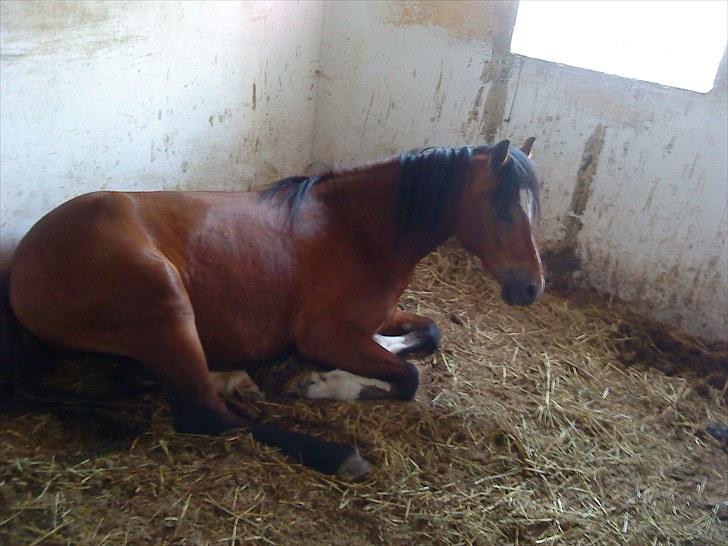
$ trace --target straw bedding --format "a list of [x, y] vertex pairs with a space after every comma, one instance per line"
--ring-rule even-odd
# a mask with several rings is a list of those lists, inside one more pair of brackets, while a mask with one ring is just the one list
[[[293, 464], [241, 433], [214, 438], [174, 434], [168, 412], [159, 395], [148, 395], [151, 419], [123, 413], [124, 429], [109, 415], [0, 414], [0, 544], [8, 544], [512, 544], [728, 544], [728, 467], [724, 445], [704, 431], [709, 422], [728, 423], [725, 350], [678, 336], [639, 319], [620, 306], [596, 301], [584, 302], [551, 294], [529, 308], [509, 308], [500, 301], [498, 286], [485, 278], [476, 262], [449, 246], [427, 258], [403, 299], [404, 308], [435, 318], [444, 334], [440, 352], [417, 360], [424, 380], [414, 403], [293, 401], [274, 396], [245, 410], [263, 419], [339, 441], [355, 442], [375, 468], [365, 481], [349, 484]], [[103, 384], [106, 367], [75, 362], [64, 365], [59, 375], [79, 382]], [[254, 373], [260, 383], [271, 386], [277, 372], [304, 364], [291, 358]]]

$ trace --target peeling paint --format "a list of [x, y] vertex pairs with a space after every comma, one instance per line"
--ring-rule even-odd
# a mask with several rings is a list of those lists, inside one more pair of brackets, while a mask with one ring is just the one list
[[513, 62], [513, 58], [509, 55], [489, 64], [487, 69], [490, 80], [490, 84], [485, 99], [482, 122], [480, 129], [480, 134], [486, 143], [492, 143], [494, 140], [503, 122], [505, 117], [508, 98], [508, 89]]
[[565, 247], [576, 247], [578, 234], [582, 227], [582, 217], [589, 199], [593, 191], [593, 185], [606, 134], [606, 129], [602, 124], [598, 124], [588, 139], [584, 147], [580, 164], [576, 176], [576, 183], [572, 193], [568, 216], [564, 220], [565, 229], [563, 243]]
[[463, 40], [486, 42], [493, 39], [493, 35], [497, 32], [498, 25], [493, 22], [503, 20], [505, 14], [509, 14], [513, 8], [506, 2], [453, 2], [431, 1], [406, 1], [393, 4], [385, 18], [386, 23], [397, 26], [430, 26], [442, 29], [451, 37]]
[[584, 146], [581, 160], [576, 176], [576, 183], [572, 192], [568, 213], [563, 220], [564, 232], [562, 240], [552, 245], [544, 252], [542, 257], [547, 269], [550, 282], [554, 285], [568, 285], [573, 273], [582, 269], [582, 264], [577, 252], [578, 244], [578, 236], [583, 226], [583, 216], [592, 193], [596, 172], [604, 145], [606, 129], [602, 124], [598, 124], [593, 131]]
[[372, 96], [371, 96], [367, 107], [365, 116], [364, 120], [362, 124], [361, 132], [362, 136], [365, 132], [366, 126], [369, 119], [370, 113], [375, 97], [374, 93]]
[[435, 122], [441, 118], [442, 112], [446, 97], [442, 89], [443, 69], [443, 65], [444, 61], [441, 60], [439, 73], [437, 82], [435, 88], [433, 100], [435, 108], [434, 114], [430, 119], [431, 122]]
[[[472, 122], [477, 120], [480, 116], [482, 100], [483, 100], [483, 94], [485, 87], [484, 85], [480, 85], [477, 91], [474, 99], [473, 104], [468, 114], [466, 125], [467, 126]], [[465, 132], [465, 130], [462, 131]]]
[[20, 32], [45, 33], [56, 33], [68, 30], [77, 30], [81, 27], [103, 23], [112, 18], [111, 11], [111, 5], [107, 3], [80, 3], [73, 0], [58, 0], [51, 2], [46, 2], [41, 10], [38, 5], [31, 2], [0, 2], [0, 26], [3, 32], [11, 33]]

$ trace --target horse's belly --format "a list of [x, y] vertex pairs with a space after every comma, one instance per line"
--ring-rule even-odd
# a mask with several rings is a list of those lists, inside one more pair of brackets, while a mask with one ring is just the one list
[[216, 271], [211, 271], [207, 281], [200, 285], [190, 287], [190, 295], [195, 313], [197, 328], [204, 349], [210, 361], [216, 363], [232, 363], [244, 361], [269, 359], [280, 355], [289, 350], [292, 343], [290, 323], [293, 312], [291, 283], [288, 275], [256, 275], [248, 270], [242, 279]]
[[218, 318], [198, 321], [198, 330], [202, 344], [209, 361], [213, 363], [236, 363], [272, 359], [285, 353], [290, 349], [292, 344], [287, 325], [287, 321], [281, 319], [277, 320], [270, 317], [250, 316], [242, 309], [240, 314], [229, 322], [223, 324]]

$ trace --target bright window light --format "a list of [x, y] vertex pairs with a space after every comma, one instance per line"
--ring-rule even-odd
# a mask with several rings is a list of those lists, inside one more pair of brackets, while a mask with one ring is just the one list
[[606, 0], [574, 1], [520, 0], [510, 51], [517, 54], [706, 93], [711, 90], [726, 44], [728, 29], [728, 0], [698, 1], [622, 1]]

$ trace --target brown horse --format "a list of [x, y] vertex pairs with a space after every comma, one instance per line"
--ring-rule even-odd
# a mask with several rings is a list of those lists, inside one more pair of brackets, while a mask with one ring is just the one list
[[[122, 355], [142, 363], [165, 389], [178, 431], [215, 434], [243, 426], [256, 438], [317, 469], [351, 477], [362, 475], [369, 465], [351, 446], [330, 443], [247, 420], [230, 410], [222, 398], [255, 387], [244, 372], [210, 373], [207, 362], [232, 363], [269, 359], [293, 349], [335, 371], [309, 373], [293, 384], [292, 393], [303, 397], [346, 399], [383, 398], [412, 399], [418, 386], [418, 369], [401, 354], [438, 347], [438, 330], [430, 319], [398, 310], [398, 299], [409, 283], [418, 260], [454, 235], [502, 285], [502, 296], [508, 304], [526, 305], [535, 301], [543, 290], [542, 266], [531, 232], [531, 208], [538, 204], [537, 181], [529, 154], [534, 139], [528, 139], [519, 151], [505, 140], [494, 146], [422, 149], [354, 170], [283, 179], [264, 191], [233, 193], [206, 192], [94, 193], [80, 196], [56, 208], [37, 223], [17, 247], [6, 284], [5, 360], [26, 366], [15, 332], [25, 331], [48, 346]], [[529, 206], [523, 207], [518, 196], [527, 193]]]

